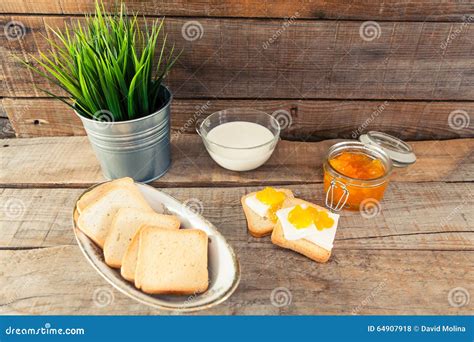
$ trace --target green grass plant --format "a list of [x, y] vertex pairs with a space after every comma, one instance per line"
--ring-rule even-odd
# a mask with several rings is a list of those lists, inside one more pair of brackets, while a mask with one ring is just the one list
[[[42, 90], [72, 107], [85, 117], [99, 120], [105, 109], [113, 116], [107, 120], [126, 121], [149, 115], [162, 107], [164, 101], [160, 87], [166, 76], [179, 56], [175, 54], [174, 45], [167, 49], [167, 36], [164, 32], [164, 19], [156, 19], [149, 25], [145, 20], [143, 29], [141, 29], [137, 14], [129, 16], [123, 2], [114, 13], [107, 14], [102, 3], [96, 2], [95, 14], [86, 16], [85, 23], [79, 21], [62, 32], [48, 27], [55, 39], [45, 37], [49, 46], [47, 53], [40, 52], [38, 57], [31, 56], [38, 65], [25, 64], [30, 68], [67, 92], [69, 99], [53, 94], [46, 90]], [[157, 54], [155, 62], [155, 49]]]

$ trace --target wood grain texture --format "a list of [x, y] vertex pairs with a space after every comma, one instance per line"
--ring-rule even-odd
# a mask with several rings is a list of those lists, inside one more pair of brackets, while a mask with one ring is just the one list
[[[243, 184], [301, 183], [289, 186], [297, 196], [319, 203], [323, 198], [319, 162], [329, 146], [336, 141], [309, 143], [283, 141], [269, 165], [254, 172], [238, 174], [225, 171], [215, 166], [204, 151], [197, 135], [183, 135], [174, 136], [174, 164], [169, 174], [155, 185], [169, 187], [162, 190], [183, 201], [194, 198], [203, 203], [203, 215], [216, 225], [236, 251], [242, 267], [242, 281], [235, 294], [223, 303], [205, 314], [279, 315], [340, 314], [470, 314], [474, 312], [471, 304], [457, 309], [450, 306], [447, 297], [450, 289], [461, 286], [473, 294], [474, 230], [473, 139], [418, 142], [412, 143], [419, 158], [415, 165], [395, 175], [382, 204], [382, 211], [372, 219], [364, 218], [357, 212], [344, 212], [341, 218], [332, 258], [327, 264], [319, 265], [298, 254], [272, 245], [269, 238], [255, 239], [248, 234], [239, 199], [242, 194], [256, 190]], [[113, 289], [87, 262], [75, 244], [72, 231], [71, 210], [76, 198], [84, 190], [63, 187], [84, 187], [101, 179], [98, 168], [85, 136], [64, 138], [8, 139], [2, 141], [0, 178], [3, 188], [0, 193], [0, 287], [0, 314], [163, 314], [135, 302]], [[273, 306], [270, 299], [272, 290], [283, 286], [291, 292], [291, 304], [281, 308]], [[97, 292], [110, 297], [110, 305], [97, 306]], [[206, 184], [214, 187], [195, 187], [199, 184]], [[17, 189], [18, 185], [32, 188]]]
[[[170, 37], [184, 53], [167, 81], [176, 96], [173, 105], [173, 164], [170, 172], [152, 184], [182, 201], [195, 198], [203, 203], [203, 215], [216, 225], [236, 251], [242, 267], [242, 281], [234, 296], [205, 314], [279, 315], [338, 314], [425, 314], [473, 315], [474, 306], [452, 307], [448, 301], [448, 291], [459, 286], [474, 294], [474, 227], [474, 139], [436, 141], [431, 139], [473, 138], [474, 75], [472, 71], [473, 29], [470, 24], [474, 7], [471, 2], [414, 0], [409, 2], [317, 0], [292, 1], [140, 0], [128, 2], [130, 9], [152, 17], [166, 15]], [[45, 26], [62, 27], [92, 10], [93, 1], [6, 0], [0, 4], [0, 24], [5, 34], [0, 35], [0, 137], [10, 137], [14, 127], [19, 137], [76, 136], [55, 138], [3, 139], [0, 150], [0, 314], [163, 314], [128, 298], [112, 288], [87, 262], [76, 245], [71, 226], [71, 209], [85, 187], [104, 180], [79, 120], [63, 105], [45, 97], [35, 86], [58, 92], [54, 87], [22, 67], [15, 57], [26, 59], [47, 48], [40, 34], [47, 34]], [[336, 140], [308, 143], [287, 141], [347, 138], [371, 129], [384, 131], [409, 140], [427, 140], [412, 143], [418, 158], [416, 165], [395, 172], [378, 215], [369, 219], [356, 212], [343, 212], [330, 262], [321, 266], [296, 253], [273, 246], [268, 238], [259, 239], [249, 236], [239, 201], [240, 196], [266, 185], [286, 184], [301, 198], [321, 204], [323, 200], [321, 163], [327, 150]], [[223, 170], [211, 160], [197, 135], [191, 135], [196, 121], [215, 111], [232, 107], [251, 107], [270, 112], [278, 111], [292, 121], [270, 162], [253, 172], [239, 173]], [[291, 304], [280, 308], [272, 305], [271, 294], [276, 287], [285, 287], [291, 294]], [[197, 21], [202, 28], [202, 36], [196, 40], [185, 39], [181, 31], [189, 21]], [[458, 130], [448, 119], [453, 111], [461, 111], [469, 123]], [[375, 39], [361, 35], [366, 20], [377, 21]], [[15, 39], [8, 35], [12, 22], [20, 23], [22, 37]], [[111, 303], [104, 306], [97, 306], [97, 293], [110, 295]]]
[[[474, 11], [474, 6], [469, 2], [450, 1], [442, 2], [435, 2], [427, 0], [418, 0], [406, 2], [379, 0], [373, 1], [353, 1], [333, 0], [329, 1], [317, 0], [294, 1], [278, 0], [274, 1], [266, 0], [227, 1], [211, 0], [186, 0], [174, 1], [170, 0], [152, 1], [139, 0], [127, 2], [128, 8], [143, 15], [189, 16], [210, 17], [258, 17], [262, 18], [277, 17], [289, 17], [298, 13], [300, 18], [329, 19], [347, 19], [378, 20], [459, 21], [463, 20]], [[89, 0], [63, 0], [59, 1], [37, 0], [5, 0], [0, 7], [0, 13], [51, 14], [81, 14], [94, 11], [94, 2]], [[103, 3], [112, 7], [116, 2], [108, 0]]]
[[[319, 265], [305, 258], [272, 245], [269, 241], [264, 248], [255, 245], [246, 250], [237, 248], [242, 266], [242, 280], [236, 292], [225, 302], [213, 309], [201, 312], [200, 314], [246, 315], [257, 314], [269, 315], [288, 314], [298, 315], [319, 314], [416, 314], [470, 315], [474, 312], [471, 304], [457, 309], [449, 305], [448, 294], [451, 289], [460, 286], [473, 293], [474, 283], [472, 268], [474, 252], [424, 251], [370, 251], [336, 250], [332, 258], [327, 264]], [[6, 314], [160, 314], [160, 312], [141, 305], [115, 290], [90, 266], [75, 245], [49, 248], [18, 251], [0, 251], [0, 283], [2, 290], [0, 297], [0, 314]], [[278, 287], [284, 287], [292, 294], [291, 303], [287, 306], [278, 308], [271, 304], [271, 292]], [[110, 304], [99, 308], [94, 293], [108, 296]]]
[[[175, 99], [172, 104], [172, 130], [176, 133], [195, 133], [195, 124], [211, 113], [228, 108], [252, 108], [271, 113], [278, 118], [285, 127], [281, 134], [282, 139], [295, 140], [314, 141], [337, 138], [354, 138], [364, 131], [377, 130], [396, 135], [405, 140], [419, 140], [448, 139], [466, 137], [474, 137], [474, 130], [471, 125], [450, 126], [450, 114], [456, 111], [462, 111], [474, 121], [474, 102], [353, 101], [295, 100], [236, 100], [212, 99]], [[21, 98], [5, 98], [0, 101], [4, 111], [9, 117], [18, 137], [27, 138], [45, 136], [57, 136], [86, 135], [79, 119], [68, 106], [57, 100], [46, 98], [29, 99]], [[245, 118], [245, 110], [242, 110], [242, 117]]]
[[7, 118], [0, 117], [0, 139], [13, 138], [15, 137], [15, 132], [13, 127], [9, 119]]
[[[408, 183], [392, 182], [381, 205], [379, 213], [375, 212], [373, 218], [364, 217], [358, 212], [344, 212], [341, 217], [335, 245], [335, 249], [361, 249], [474, 250], [474, 183]], [[2, 222], [5, 226], [0, 230], [0, 248], [16, 248], [51, 247], [62, 245], [75, 245], [72, 229], [71, 212], [76, 200], [83, 191], [82, 189], [1, 189], [0, 204], [4, 209]], [[247, 231], [245, 218], [240, 203], [240, 196], [258, 190], [262, 187], [231, 187], [227, 188], [169, 188], [162, 190], [183, 202], [192, 199], [201, 203], [203, 208], [202, 215], [215, 224], [233, 246], [249, 253], [252, 247], [269, 248], [269, 238], [260, 239], [251, 237]], [[322, 205], [323, 200], [322, 184], [305, 185], [289, 186], [296, 196]]]
[[[270, 160], [263, 166], [251, 172], [236, 172], [225, 170], [212, 161], [198, 136], [184, 134], [172, 136], [172, 167], [168, 173], [152, 184], [160, 187], [219, 186], [245, 185], [318, 183], [322, 182], [322, 161], [329, 147], [338, 140], [333, 140], [311, 143], [281, 141]], [[86, 137], [58, 137], [54, 138], [8, 139], [2, 141], [0, 159], [2, 166], [0, 170], [0, 185], [10, 187], [86, 187], [104, 180], [98, 163]], [[415, 182], [450, 181], [474, 181], [474, 139], [457, 139], [444, 141], [423, 141], [411, 143], [418, 158], [417, 163], [406, 169], [396, 169], [392, 177], [395, 181]]]
[[[379, 22], [380, 30], [374, 40], [363, 39], [360, 33], [362, 22], [346, 21], [335, 22], [329, 21], [298, 20], [289, 24], [282, 20], [232, 19], [199, 19], [203, 34], [199, 40], [190, 41], [183, 38], [182, 30], [188, 19], [184, 18], [168, 18], [167, 25], [170, 40], [175, 42], [178, 49], [184, 48], [181, 57], [168, 78], [168, 83], [177, 98], [220, 98], [323, 99], [363, 99], [474, 100], [472, 64], [473, 32], [472, 26], [465, 23], [427, 22]], [[60, 94], [43, 79], [31, 74], [12, 55], [31, 61], [29, 53], [36, 55], [39, 50], [47, 50], [41, 34], [48, 35], [44, 26], [61, 27], [77, 18], [58, 16], [4, 16], [0, 16], [0, 26], [15, 21], [23, 23], [25, 35], [20, 39], [7, 39], [5, 34], [1, 36], [2, 81], [5, 85], [0, 90], [0, 96], [17, 97], [45, 96], [33, 86], [46, 88]]]

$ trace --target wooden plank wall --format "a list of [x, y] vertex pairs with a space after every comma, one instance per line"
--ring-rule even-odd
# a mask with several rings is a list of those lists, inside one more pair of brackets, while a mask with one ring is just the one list
[[[233, 107], [252, 107], [275, 113], [290, 124], [283, 132], [283, 138], [293, 140], [321, 140], [331, 138], [350, 138], [362, 131], [381, 130], [412, 140], [450, 139], [474, 136], [474, 63], [472, 58], [474, 43], [474, 3], [455, 1], [435, 2], [427, 0], [400, 1], [282, 0], [257, 0], [237, 1], [201, 0], [181, 1], [135, 0], [128, 3], [130, 9], [153, 18], [165, 15], [169, 36], [184, 53], [167, 81], [175, 96], [172, 125], [174, 130], [193, 133], [195, 121], [218, 109]], [[41, 35], [48, 35], [47, 26], [60, 27], [80, 19], [83, 14], [93, 10], [94, 0], [4, 0], [0, 5], [1, 113], [7, 116], [18, 137], [84, 135], [79, 121], [65, 105], [44, 96], [36, 87], [45, 88], [61, 94], [56, 88], [23, 68], [15, 57], [31, 60], [29, 54], [36, 55], [47, 47]]]

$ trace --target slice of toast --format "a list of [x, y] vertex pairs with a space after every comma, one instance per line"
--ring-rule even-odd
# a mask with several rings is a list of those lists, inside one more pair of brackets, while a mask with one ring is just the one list
[[81, 196], [77, 203], [77, 210], [80, 214], [86, 206], [90, 205], [97, 196], [101, 194], [109, 188], [114, 186], [118, 186], [128, 184], [134, 184], [133, 178], [128, 177], [117, 179], [107, 182], [98, 185], [91, 190], [87, 192]]
[[141, 231], [145, 228], [149, 227], [152, 228], [157, 228], [166, 229], [161, 227], [156, 227], [150, 226], [145, 224], [139, 227], [125, 251], [123, 258], [121, 262], [121, 274], [123, 278], [131, 282], [135, 282], [135, 287], [140, 288], [138, 283], [136, 282], [135, 275], [136, 270]]
[[204, 231], [196, 229], [187, 229], [173, 230], [148, 227], [141, 230], [137, 263], [137, 267], [135, 275], [135, 282], [143, 292], [151, 294], [173, 294], [190, 295], [205, 292], [208, 287], [208, 237]]
[[144, 198], [138, 189], [134, 184], [124, 184], [119, 186], [105, 187], [97, 194], [90, 204], [83, 208], [77, 221], [78, 228], [90, 238], [98, 245], [103, 248], [105, 240], [112, 222], [113, 217], [120, 208], [137, 208], [146, 211], [154, 212]]
[[121, 262], [121, 267], [120, 272], [122, 277], [130, 282], [134, 282], [135, 278], [135, 274], [137, 261], [139, 244], [140, 232], [147, 225], [140, 227], [133, 237], [124, 254], [123, 258]]
[[[253, 192], [245, 195], [241, 198], [241, 204], [243, 208], [244, 213], [246, 217], [248, 229], [250, 234], [255, 237], [262, 237], [271, 234], [275, 226], [276, 222], [274, 222], [270, 219], [266, 217], [261, 217], [250, 208], [246, 205], [245, 200], [247, 197], [254, 196], [257, 192]], [[275, 189], [278, 191], [284, 192], [288, 198], [294, 198], [292, 191], [288, 189]]]
[[122, 260], [126, 250], [136, 232], [144, 224], [161, 227], [167, 229], [179, 229], [180, 225], [180, 221], [178, 217], [171, 215], [165, 215], [134, 208], [120, 208], [115, 215], [113, 219], [104, 244], [104, 252], [105, 262], [110, 266], [116, 268], [120, 268], [122, 264]]
[[[274, 244], [284, 248], [289, 249], [304, 255], [309, 258], [317, 262], [323, 263], [327, 262], [331, 255], [331, 251], [325, 249], [309, 241], [304, 239], [294, 240], [292, 241], [285, 239], [283, 229], [280, 221], [278, 221], [272, 233], [271, 240]], [[312, 203], [305, 201], [301, 199], [294, 198], [286, 199], [283, 204], [282, 208], [292, 207], [292, 206], [304, 204], [314, 207], [319, 210], [325, 210], [325, 209]]]

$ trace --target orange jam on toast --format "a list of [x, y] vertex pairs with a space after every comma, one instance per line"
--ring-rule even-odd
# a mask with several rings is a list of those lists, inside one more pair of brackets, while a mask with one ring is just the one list
[[268, 212], [268, 216], [274, 223], [277, 220], [276, 213], [281, 207], [283, 203], [286, 198], [286, 194], [271, 187], [267, 187], [262, 190], [256, 193], [256, 198], [261, 202], [266, 205], [270, 206]]
[[299, 205], [297, 205], [289, 212], [288, 217], [288, 221], [298, 229], [306, 228], [312, 224], [314, 224], [318, 230], [322, 231], [320, 230], [333, 227], [334, 221], [328, 214], [325, 210], [318, 210], [315, 208], [310, 206], [304, 209]]

